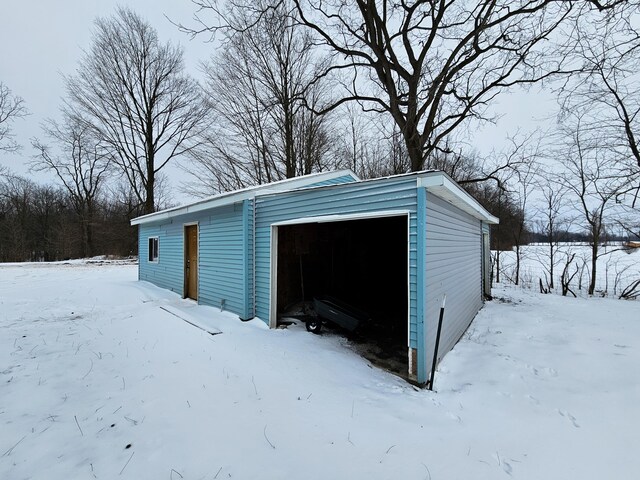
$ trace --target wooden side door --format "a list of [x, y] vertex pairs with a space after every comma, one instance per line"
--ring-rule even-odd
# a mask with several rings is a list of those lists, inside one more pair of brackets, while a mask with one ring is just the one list
[[198, 226], [196, 225], [185, 226], [185, 297], [197, 300], [198, 296]]

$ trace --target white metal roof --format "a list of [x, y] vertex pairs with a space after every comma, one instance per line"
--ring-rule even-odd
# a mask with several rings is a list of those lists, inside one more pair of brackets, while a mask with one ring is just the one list
[[[416, 178], [418, 187], [425, 187], [429, 192], [446, 201], [476, 218], [490, 224], [499, 224], [499, 219], [488, 212], [479, 202], [452, 179], [449, 175], [442, 171], [438, 170], [426, 170], [418, 172], [411, 172], [383, 177], [379, 177], [361, 180], [351, 184], [341, 184], [344, 185], [358, 185], [381, 182], [392, 181], [396, 179], [412, 177]], [[341, 185], [327, 185], [323, 186], [312, 187], [313, 189], [328, 188], [339, 188]], [[266, 195], [273, 192], [265, 192]]]
[[164, 220], [184, 214], [198, 212], [234, 203], [253, 198], [259, 194], [265, 194], [283, 192], [303, 188], [318, 183], [349, 175], [356, 181], [360, 180], [358, 176], [349, 169], [334, 171], [316, 173], [298, 177], [283, 180], [261, 185], [253, 186], [238, 190], [219, 194], [181, 206], [171, 208], [138, 217], [131, 220], [131, 225], [136, 225], [150, 223]]
[[331, 188], [346, 184], [332, 184], [320, 186], [310, 187], [312, 185], [347, 175], [351, 176], [357, 184], [388, 181], [392, 179], [412, 176], [417, 177], [417, 187], [424, 187], [430, 192], [478, 219], [490, 224], [499, 224], [499, 219], [491, 214], [474, 198], [444, 172], [434, 170], [410, 173], [371, 179], [361, 180], [350, 170], [338, 170], [340, 171], [324, 172], [303, 176], [220, 194], [182, 206], [172, 208], [135, 218], [131, 221], [131, 225], [145, 224], [164, 220], [184, 214], [198, 212], [213, 208], [231, 204], [253, 198], [258, 195], [265, 195], [281, 193], [307, 187], [314, 188]]
[[418, 186], [422, 186], [437, 196], [450, 203], [469, 214], [489, 224], [499, 224], [499, 219], [491, 214], [474, 198], [444, 172], [432, 171], [428, 172], [420, 172], [418, 178]]

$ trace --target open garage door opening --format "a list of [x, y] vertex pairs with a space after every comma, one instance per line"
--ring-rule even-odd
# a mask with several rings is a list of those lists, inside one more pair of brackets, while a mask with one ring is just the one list
[[405, 377], [408, 371], [408, 215], [276, 226], [277, 274], [274, 282], [277, 318], [283, 319], [294, 315], [308, 321], [320, 314], [324, 329], [345, 335], [362, 355], [373, 363]]

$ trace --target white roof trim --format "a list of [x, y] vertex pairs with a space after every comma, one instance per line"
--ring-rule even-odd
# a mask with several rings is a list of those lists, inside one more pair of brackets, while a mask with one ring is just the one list
[[[244, 189], [223, 193], [185, 205], [138, 217], [131, 220], [131, 225], [137, 225], [163, 221], [181, 215], [198, 212], [243, 201], [261, 195], [275, 194], [304, 188], [314, 184], [348, 175], [360, 184], [367, 182], [383, 181], [391, 178], [417, 176], [417, 186], [426, 188], [430, 192], [473, 216], [489, 224], [499, 224], [499, 219], [488, 212], [469, 194], [445, 173], [440, 171], [426, 171], [366, 180], [360, 180], [355, 173], [348, 169], [329, 172], [323, 172], [279, 181], [268, 184], [249, 187]], [[301, 223], [339, 221], [349, 219], [344, 216], [331, 215], [319, 217], [311, 217], [295, 221], [280, 223], [278, 225]], [[371, 218], [383, 216], [373, 211], [371, 217], [360, 214], [359, 218]], [[384, 216], [405, 214], [405, 211], [393, 211]]]
[[270, 226], [282, 226], [315, 223], [325, 223], [345, 221], [392, 217], [397, 216], [404, 216], [410, 214], [410, 210], [389, 210], [387, 211], [377, 211], [346, 214], [327, 215], [296, 218], [279, 222], [273, 223]]
[[257, 195], [263, 195], [282, 192], [302, 188], [314, 184], [348, 175], [352, 177], [355, 181], [360, 181], [359, 177], [350, 169], [327, 172], [322, 172], [283, 180], [267, 184], [254, 186], [234, 191], [223, 193], [182, 206], [171, 208], [150, 214], [144, 215], [131, 220], [131, 226], [142, 224], [157, 222], [181, 215], [198, 212], [243, 201], [244, 200], [253, 198]]
[[443, 172], [430, 172], [418, 177], [417, 182], [418, 187], [424, 187], [430, 192], [471, 215], [489, 224], [499, 224], [499, 219], [491, 214], [468, 193], [448, 176]]

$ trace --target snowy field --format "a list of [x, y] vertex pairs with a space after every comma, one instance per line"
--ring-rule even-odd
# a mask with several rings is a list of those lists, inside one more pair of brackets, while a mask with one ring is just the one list
[[[597, 264], [596, 285], [596, 294], [600, 296], [606, 296], [618, 298], [625, 288], [640, 280], [640, 249], [624, 249], [619, 243], [601, 247]], [[591, 250], [589, 245], [581, 244], [561, 243], [556, 247], [554, 273], [554, 281], [555, 293], [560, 293], [560, 277], [568, 258], [575, 254], [568, 271], [570, 275], [576, 273], [570, 284], [571, 289], [579, 296], [586, 296], [590, 279], [591, 257]], [[532, 288], [539, 292], [539, 279], [543, 280], [544, 286], [549, 278], [549, 246], [542, 244], [532, 244], [521, 247], [521, 260], [520, 283], [524, 288]], [[501, 283], [512, 283], [515, 276], [516, 255], [514, 250], [500, 253], [500, 261]], [[492, 259], [495, 267], [495, 260], [496, 252], [492, 251]]]
[[[301, 325], [271, 332], [258, 320], [242, 323], [233, 315], [196, 304], [137, 280], [135, 265], [75, 264], [0, 266], [0, 479], [276, 479], [632, 479], [640, 472], [640, 303], [598, 298], [569, 298], [504, 287], [493, 290], [496, 300], [487, 304], [463, 339], [442, 363], [436, 378], [436, 392], [417, 390], [400, 379], [373, 367], [353, 352], [340, 336], [308, 334]], [[183, 321], [196, 323], [216, 336]]]

